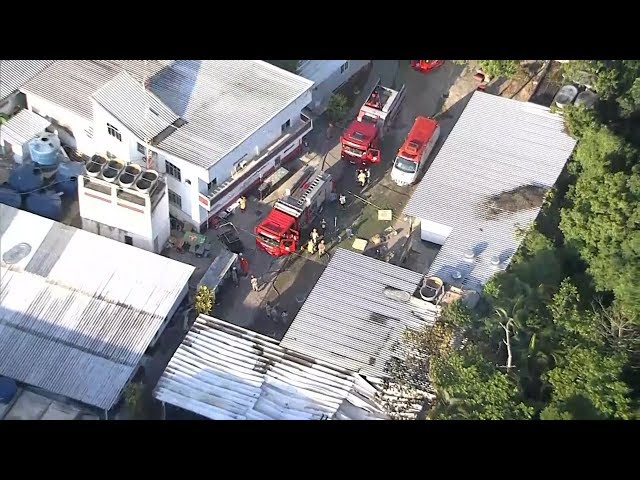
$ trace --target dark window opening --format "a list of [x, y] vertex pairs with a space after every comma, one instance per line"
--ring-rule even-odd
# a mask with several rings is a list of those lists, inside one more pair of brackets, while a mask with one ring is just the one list
[[292, 121], [288, 120], [283, 124], [282, 124], [281, 128], [281, 132], [283, 133], [291, 126], [291, 122]]
[[168, 192], [168, 198], [170, 203], [182, 209], [182, 205], [181, 196], [169, 189]]
[[133, 240], [131, 236], [129, 236], [125, 235], [124, 239], [126, 244], [129, 245], [133, 246]]
[[122, 137], [121, 134], [117, 128], [112, 125], [108, 123], [107, 124], [108, 133], [119, 141], [122, 141]]
[[165, 161], [165, 167], [166, 173], [174, 177], [179, 180], [181, 180], [181, 170], [169, 161]]
[[146, 150], [145, 146], [139, 143], [137, 143], [137, 151], [142, 154], [145, 155], [146, 155]]

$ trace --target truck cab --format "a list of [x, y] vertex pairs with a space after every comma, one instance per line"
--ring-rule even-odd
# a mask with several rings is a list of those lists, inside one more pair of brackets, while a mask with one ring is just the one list
[[272, 209], [268, 215], [255, 229], [256, 239], [256, 243], [259, 248], [273, 256], [277, 257], [288, 254], [295, 251], [298, 247], [300, 236], [297, 223], [297, 219], [277, 209]]
[[362, 122], [355, 119], [344, 132], [340, 139], [342, 147], [341, 157], [348, 160], [352, 163], [380, 163], [380, 153], [378, 146], [379, 129], [375, 123], [367, 121]]
[[424, 117], [417, 117], [405, 141], [399, 150], [393, 165], [391, 172], [391, 179], [399, 186], [406, 186], [415, 183], [421, 171], [427, 163], [428, 158], [440, 135], [440, 126], [436, 120]]

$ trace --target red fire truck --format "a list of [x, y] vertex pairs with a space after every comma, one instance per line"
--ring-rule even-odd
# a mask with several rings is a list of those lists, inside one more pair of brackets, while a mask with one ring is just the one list
[[359, 163], [363, 165], [367, 163], [377, 163], [381, 162], [380, 147], [380, 142], [400, 110], [400, 106], [405, 97], [405, 90], [404, 86], [398, 91], [383, 86], [378, 82], [361, 108], [356, 119], [345, 130], [340, 139], [342, 148], [341, 157], [348, 160], [352, 163]]
[[307, 167], [296, 174], [291, 180], [293, 184], [283, 197], [276, 202], [271, 212], [255, 227], [256, 243], [258, 248], [276, 257], [288, 254], [295, 251], [299, 248], [302, 234], [307, 234], [312, 222], [321, 211], [324, 203], [333, 191], [334, 187], [331, 175], [311, 167]]
[[410, 64], [412, 69], [419, 72], [423, 73], [427, 73], [443, 65], [445, 60], [411, 60]]
[[439, 137], [440, 133], [440, 126], [436, 120], [429, 118], [418, 116], [407, 136], [405, 141], [399, 150], [391, 172], [391, 178], [397, 185], [402, 186], [413, 184], [417, 179], [422, 168], [426, 165], [428, 157]]

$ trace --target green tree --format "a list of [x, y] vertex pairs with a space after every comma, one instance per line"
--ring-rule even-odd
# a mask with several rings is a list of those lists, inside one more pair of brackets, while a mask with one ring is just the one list
[[544, 378], [549, 382], [553, 389], [549, 407], [541, 414], [541, 418], [551, 418], [558, 414], [573, 418], [581, 418], [585, 416], [585, 411], [590, 412], [591, 418], [601, 417], [605, 418], [624, 419], [633, 418], [628, 386], [620, 380], [626, 359], [622, 354], [604, 355], [594, 348], [578, 346], [567, 351], [561, 358], [557, 367], [545, 374]]
[[346, 96], [341, 94], [333, 94], [330, 99], [327, 110], [327, 116], [331, 122], [337, 122], [343, 119], [347, 114], [349, 109], [348, 100]]
[[521, 60], [480, 60], [478, 63], [479, 68], [488, 76], [492, 78], [499, 77], [513, 78], [518, 73]]
[[601, 291], [613, 291], [622, 312], [633, 318], [640, 314], [640, 261], [640, 168], [637, 164], [637, 154], [633, 148], [605, 128], [595, 131], [589, 131], [584, 135], [575, 152], [574, 172], [580, 174], [575, 184], [571, 187], [567, 196], [570, 203], [562, 211], [560, 225], [566, 239], [573, 245], [588, 264], [596, 286]]
[[144, 418], [144, 387], [141, 383], [131, 382], [126, 386], [124, 393], [125, 404], [133, 419], [140, 419]]
[[580, 138], [589, 130], [599, 129], [599, 123], [596, 112], [592, 109], [588, 109], [583, 106], [567, 105], [563, 110], [563, 114], [568, 132], [574, 138]]
[[298, 63], [299, 65], [299, 60], [267, 60], [267, 62], [278, 67], [288, 71], [292, 73], [297, 73]]
[[195, 310], [198, 315], [203, 314], [207, 315], [211, 313], [215, 299], [214, 293], [209, 288], [202, 284], [198, 289], [196, 294], [195, 301]]
[[533, 414], [533, 408], [523, 403], [518, 385], [506, 374], [499, 371], [475, 350], [473, 349], [452, 353], [444, 357], [434, 358], [431, 363], [431, 377], [438, 394], [436, 403], [430, 413], [430, 418], [435, 419], [500, 420], [505, 419], [530, 419]]

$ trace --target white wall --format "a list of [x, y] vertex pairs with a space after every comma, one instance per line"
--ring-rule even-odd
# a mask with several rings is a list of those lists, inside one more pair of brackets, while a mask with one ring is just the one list
[[454, 228], [434, 222], [422, 219], [421, 222], [421, 240], [428, 241], [440, 245], [444, 245], [444, 244]]
[[[138, 211], [118, 205], [115, 195], [117, 188], [113, 187], [111, 196], [84, 187], [83, 181], [78, 181], [79, 210], [84, 230], [125, 243], [125, 236], [131, 236], [134, 246], [158, 253], [162, 250], [169, 237], [170, 231], [168, 195], [165, 186], [165, 192], [155, 209], [151, 212], [151, 199], [147, 197], [147, 203], [145, 207], [134, 204], [130, 205]], [[154, 243], [157, 237], [157, 249]]]
[[28, 109], [50, 120], [53, 124], [51, 129], [61, 126], [66, 128], [72, 133], [73, 139], [59, 130], [59, 135], [62, 142], [83, 153], [90, 156], [96, 153], [93, 140], [87, 136], [87, 130], [92, 126], [90, 121], [75, 114], [66, 109], [32, 94], [26, 94]]
[[311, 91], [309, 90], [288, 106], [265, 125], [224, 157], [215, 165], [210, 170], [210, 176], [209, 180], [216, 178], [219, 185], [230, 177], [234, 164], [244, 157], [248, 160], [252, 158], [256, 155], [256, 146], [261, 153], [266, 148], [277, 140], [282, 135], [281, 126], [290, 119], [292, 127], [300, 123], [300, 114], [304, 107], [311, 102]]
[[[94, 132], [93, 138], [96, 151], [104, 155], [107, 151], [113, 154], [119, 159], [129, 162], [134, 161], [139, 164], [142, 154], [137, 152], [137, 144], [139, 140], [121, 123], [106, 110], [92, 99], [93, 110]], [[121, 141], [109, 134], [107, 124], [114, 126], [120, 133], [121, 137]]]
[[[359, 71], [370, 63], [370, 60], [345, 60], [348, 64], [348, 68], [343, 72], [341, 72], [341, 67], [344, 62], [338, 63], [331, 73], [327, 76], [323, 78], [308, 78], [316, 82], [312, 90], [312, 99], [310, 103], [309, 108], [319, 113], [325, 110], [332, 94], [335, 90], [346, 82]], [[317, 62], [334, 62], [325, 60], [311, 60]]]
[[152, 229], [153, 235], [152, 242], [154, 245], [154, 251], [157, 253], [161, 253], [170, 236], [170, 228], [169, 211], [168, 194], [165, 188], [164, 195], [152, 213]]

